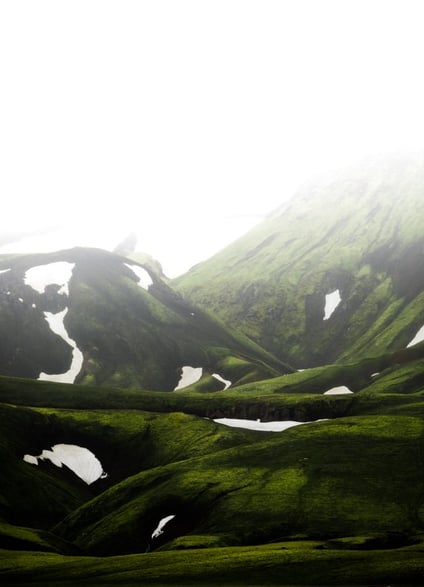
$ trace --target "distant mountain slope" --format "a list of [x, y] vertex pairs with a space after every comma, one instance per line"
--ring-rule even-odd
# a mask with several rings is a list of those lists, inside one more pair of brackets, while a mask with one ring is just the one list
[[292, 200], [275, 211], [270, 217], [247, 234], [209, 260], [194, 267], [188, 273], [174, 281], [173, 285], [188, 299], [211, 310], [285, 361], [300, 368], [371, 355], [406, 347], [424, 324], [424, 159], [417, 156], [364, 162], [362, 166], [352, 167], [332, 176], [322, 177], [303, 186]]
[[2, 333], [0, 344], [0, 374], [67, 382], [74, 382], [168, 391], [173, 390], [179, 383], [184, 367], [197, 368], [207, 390], [220, 390], [226, 385], [222, 380], [238, 383], [282, 374], [291, 370], [269, 353], [182, 298], [163, 282], [152, 269], [120, 256], [97, 249], [78, 248], [54, 253], [0, 258], [0, 325]]

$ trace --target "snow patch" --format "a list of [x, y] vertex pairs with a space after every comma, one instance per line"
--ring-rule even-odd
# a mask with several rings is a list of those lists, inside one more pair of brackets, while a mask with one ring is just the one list
[[340, 290], [336, 289], [330, 293], [325, 296], [325, 311], [324, 309], [325, 314], [323, 320], [328, 320], [331, 316], [341, 301]]
[[24, 455], [23, 460], [28, 463], [38, 465], [38, 460], [49, 460], [56, 466], [60, 468], [65, 465], [86, 483], [91, 484], [100, 478], [104, 478], [108, 475], [104, 472], [100, 462], [90, 450], [76, 445], [62, 444], [52, 446], [52, 450], [45, 450], [37, 457], [30, 455]]
[[174, 518], [175, 518], [175, 515], [170, 515], [166, 517], [162, 519], [161, 519], [157, 527], [154, 531], [151, 536], [151, 538], [156, 538], [165, 532], [164, 531], [163, 529], [168, 522]]
[[424, 339], [424, 326], [422, 326], [415, 336], [410, 342], [407, 346], [407, 348], [408, 348], [417, 344], [423, 341]]
[[203, 372], [203, 368], [201, 367], [195, 368], [191, 366], [182, 366], [182, 374], [179, 381], [177, 386], [173, 389], [176, 391], [199, 381], [202, 376]]
[[345, 394], [349, 394], [354, 393], [346, 386], [339, 386], [330, 389], [325, 392], [324, 391], [324, 395], [334, 395]]
[[213, 373], [212, 376], [213, 377], [219, 381], [223, 383], [224, 383], [225, 387], [224, 386], [224, 391], [230, 387], [232, 383], [230, 380], [227, 380], [225, 379], [220, 375], [216, 373]]
[[69, 282], [71, 278], [75, 263], [63, 262], [55, 262], [47, 264], [33, 267], [26, 271], [24, 278], [24, 283], [28, 285], [41, 294], [45, 292], [46, 287], [51, 284], [56, 284], [61, 286], [58, 293], [62, 294], [69, 295]]
[[149, 286], [153, 284], [153, 280], [147, 270], [137, 265], [131, 265], [127, 263], [123, 264], [130, 269], [138, 278], [138, 285], [144, 289], [148, 291]]
[[306, 422], [288, 421], [282, 421], [262, 422], [258, 420], [237, 419], [231, 418], [220, 418], [212, 420], [217, 423], [232, 427], [269, 432], [280, 432], [292, 427], [303, 424]]
[[24, 454], [23, 460], [28, 463], [31, 464], [38, 466], [38, 458], [34, 456], [27, 454], [25, 456]]
[[66, 307], [63, 311], [55, 314], [48, 312], [44, 312], [44, 316], [50, 327], [50, 329], [72, 347], [72, 359], [70, 368], [67, 372], [60, 374], [48, 374], [41, 372], [38, 378], [39, 380], [69, 383], [73, 383], [81, 369], [83, 361], [83, 354], [78, 348], [74, 340], [71, 339], [68, 334], [64, 325], [64, 319], [68, 311]]
[[6, 269], [0, 270], [0, 274], [1, 274], [11, 271], [11, 269], [10, 268]]

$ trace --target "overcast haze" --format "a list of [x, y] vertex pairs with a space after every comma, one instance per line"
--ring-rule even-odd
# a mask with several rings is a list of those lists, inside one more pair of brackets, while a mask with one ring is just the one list
[[[3, 0], [0, 5], [1, 105], [0, 135], [3, 235], [35, 229], [60, 226], [58, 245], [86, 244], [111, 247], [133, 230], [139, 234], [138, 248], [158, 257], [171, 277], [218, 250], [288, 198], [308, 173], [371, 153], [420, 147], [424, 134], [422, 64], [424, 49], [422, 30], [423, 2], [379, 0], [207, 1], [35, 1]], [[52, 241], [33, 240], [5, 246], [0, 251], [49, 248]], [[73, 227], [67, 239], [65, 224]]]

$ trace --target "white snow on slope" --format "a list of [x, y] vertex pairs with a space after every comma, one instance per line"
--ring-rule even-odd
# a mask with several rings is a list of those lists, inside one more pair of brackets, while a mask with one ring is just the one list
[[212, 376], [213, 377], [219, 381], [223, 383], [224, 383], [225, 387], [224, 386], [224, 391], [230, 387], [232, 383], [230, 380], [227, 380], [225, 379], [220, 375], [216, 373], [213, 373]]
[[48, 312], [44, 312], [44, 315], [52, 331], [59, 336], [72, 347], [72, 360], [70, 368], [67, 372], [60, 374], [48, 374], [41, 372], [38, 378], [39, 380], [60, 382], [67, 383], [73, 383], [81, 369], [83, 361], [83, 354], [78, 348], [74, 340], [71, 339], [68, 334], [64, 325], [64, 319], [68, 311], [66, 307], [63, 311], [55, 314]]
[[407, 348], [408, 348], [423, 341], [424, 339], [424, 326], [422, 326], [415, 336], [410, 342], [407, 346]]
[[0, 270], [0, 274], [2, 274], [10, 271], [11, 269], [10, 268], [6, 269]]
[[101, 463], [93, 453], [87, 449], [76, 445], [62, 444], [58, 444], [53, 446], [51, 450], [45, 450], [37, 457], [30, 455], [24, 455], [23, 460], [28, 463], [38, 465], [38, 460], [50, 460], [56, 466], [61, 468], [64, 464], [70, 469], [87, 484], [91, 484], [100, 478], [105, 478], [107, 475], [103, 470]]
[[174, 391], [181, 389], [199, 381], [202, 376], [203, 372], [203, 368], [201, 367], [196, 368], [189, 366], [182, 366], [182, 374], [179, 381], [177, 386], [174, 389]]
[[138, 278], [138, 285], [144, 289], [148, 291], [149, 286], [152, 285], [153, 281], [148, 271], [141, 267], [137, 265], [131, 265], [127, 263], [123, 264], [130, 269]]
[[69, 295], [69, 282], [71, 278], [75, 263], [63, 262], [55, 262], [53, 263], [31, 267], [25, 274], [24, 279], [24, 283], [28, 285], [40, 293], [44, 293], [47, 286], [51, 284], [56, 284], [60, 286], [59, 293]]
[[338, 386], [333, 388], [332, 388], [323, 393], [325, 395], [334, 395], [345, 394], [349, 394], [354, 393], [346, 386]]
[[168, 522], [174, 518], [175, 518], [175, 515], [170, 515], [161, 519], [157, 527], [154, 531], [151, 536], [151, 538], [156, 538], [165, 532], [164, 531], [163, 529]]
[[339, 288], [326, 295], [325, 300], [325, 311], [324, 309], [325, 314], [323, 320], [328, 320], [331, 316], [341, 301], [340, 293]]
[[282, 421], [262, 422], [258, 420], [238, 419], [232, 418], [219, 418], [212, 421], [232, 427], [269, 432], [280, 432], [292, 427], [306, 423], [307, 422], [287, 421]]

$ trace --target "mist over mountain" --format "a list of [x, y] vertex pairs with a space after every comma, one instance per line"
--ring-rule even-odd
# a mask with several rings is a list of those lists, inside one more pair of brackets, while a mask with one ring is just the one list
[[[276, 210], [263, 222], [212, 258], [200, 264], [173, 282], [177, 289], [196, 304], [209, 309], [285, 361], [299, 368], [367, 356], [405, 347], [423, 325], [424, 259], [424, 158], [402, 156], [387, 159], [369, 160], [333, 174], [324, 175], [303, 185], [291, 200]], [[326, 304], [331, 304], [332, 297], [337, 300], [330, 315], [326, 316]]]
[[268, 585], [422, 584], [424, 523], [424, 387], [424, 159], [399, 157], [374, 161], [311, 180], [245, 236], [175, 280], [165, 278], [160, 262], [135, 250], [133, 234], [122, 241], [113, 252], [86, 246], [39, 254], [0, 255], [0, 441], [0, 581], [10, 584], [83, 584]]

